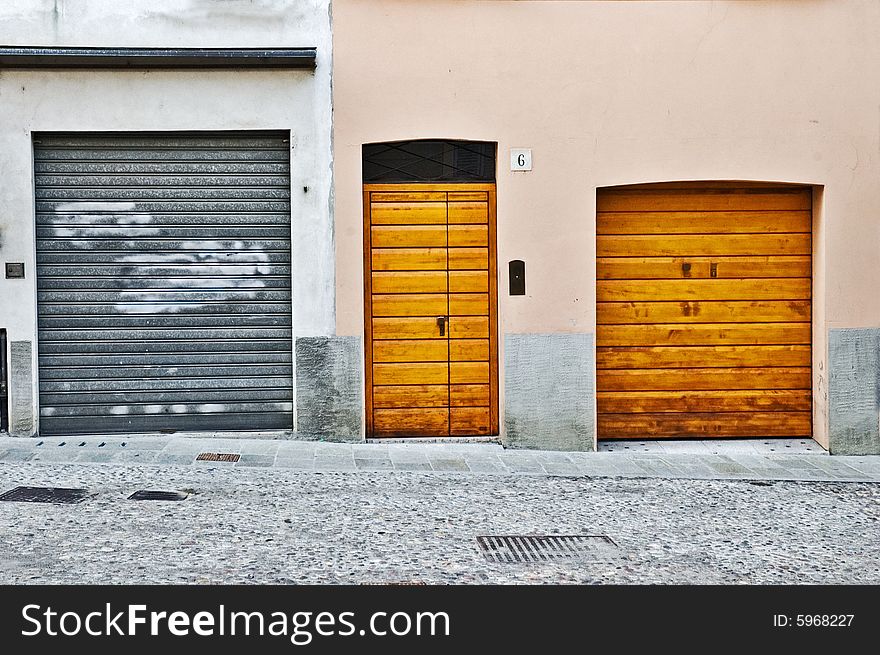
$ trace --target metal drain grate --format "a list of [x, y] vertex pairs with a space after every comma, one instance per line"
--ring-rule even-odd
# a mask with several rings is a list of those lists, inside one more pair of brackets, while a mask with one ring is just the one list
[[203, 452], [196, 457], [196, 461], [228, 462], [238, 462], [240, 459], [240, 454], [232, 453], [219, 453]]
[[187, 493], [175, 491], [140, 490], [135, 492], [128, 497], [129, 500], [150, 501], [180, 501], [184, 500], [188, 497]]
[[416, 581], [405, 580], [401, 581], [385, 581], [365, 582], [361, 582], [360, 585], [367, 586], [373, 585], [382, 586], [426, 586], [427, 583], [423, 581]]
[[87, 498], [87, 490], [79, 488], [59, 488], [37, 487], [20, 486], [0, 495], [0, 501], [53, 503], [60, 504], [73, 504], [78, 503]]
[[618, 547], [611, 538], [604, 535], [508, 535], [506, 536], [478, 536], [477, 541], [484, 556], [490, 561], [500, 563], [520, 563], [583, 559], [597, 560], [606, 559], [615, 555]]

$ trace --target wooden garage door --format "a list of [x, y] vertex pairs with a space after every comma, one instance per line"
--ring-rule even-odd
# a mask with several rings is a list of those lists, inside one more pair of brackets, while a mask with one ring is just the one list
[[620, 187], [597, 192], [597, 377], [599, 438], [804, 437], [811, 433], [811, 190], [804, 187], [757, 185], [731, 187], [714, 182]]
[[396, 185], [364, 186], [365, 236], [367, 411], [368, 435], [375, 437], [424, 436], [434, 437], [497, 434], [497, 373], [494, 184]]

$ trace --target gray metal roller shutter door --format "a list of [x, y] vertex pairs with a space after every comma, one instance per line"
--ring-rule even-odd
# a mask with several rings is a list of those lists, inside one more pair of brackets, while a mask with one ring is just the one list
[[283, 134], [217, 134], [202, 135], [41, 135], [34, 138], [40, 391], [40, 429], [42, 434], [278, 429], [292, 428], [292, 349], [289, 148]]

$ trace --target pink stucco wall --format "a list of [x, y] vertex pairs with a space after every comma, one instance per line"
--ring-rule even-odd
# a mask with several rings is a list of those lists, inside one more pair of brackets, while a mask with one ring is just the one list
[[[347, 335], [363, 334], [362, 228], [360, 146], [366, 142], [434, 137], [498, 141], [498, 197], [499, 325], [500, 333], [593, 332], [595, 327], [595, 189], [600, 186], [674, 180], [761, 180], [817, 184], [816, 252], [814, 389], [823, 389], [824, 334], [831, 327], [880, 327], [880, 51], [880, 4], [875, 0], [588, 1], [334, 0], [334, 168], [337, 265], [337, 333]], [[513, 258], [527, 261], [528, 296], [508, 297], [504, 263]], [[533, 149], [534, 171], [511, 173], [507, 153], [513, 146]], [[824, 439], [822, 400], [817, 397], [817, 438]]]

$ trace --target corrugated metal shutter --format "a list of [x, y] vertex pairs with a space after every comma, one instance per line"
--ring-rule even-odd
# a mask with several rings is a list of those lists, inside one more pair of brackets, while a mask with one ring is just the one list
[[41, 433], [54, 434], [196, 430], [288, 429], [292, 427], [292, 348], [289, 147], [282, 133], [176, 135], [112, 134], [84, 135], [40, 135], [35, 138], [35, 176]]

